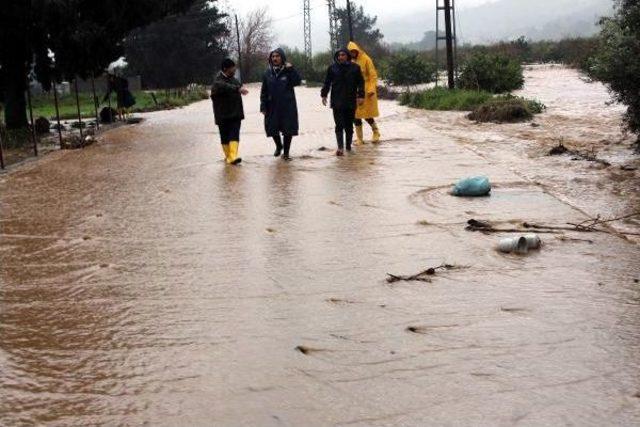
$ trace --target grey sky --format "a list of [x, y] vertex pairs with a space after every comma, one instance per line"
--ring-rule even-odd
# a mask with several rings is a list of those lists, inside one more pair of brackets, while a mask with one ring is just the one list
[[[420, 39], [425, 31], [433, 29], [433, 21], [435, 14], [435, 1], [428, 0], [354, 0], [357, 6], [361, 5], [366, 9], [367, 13], [378, 16], [378, 22], [387, 42], [408, 42]], [[302, 0], [227, 0], [227, 3], [241, 15], [259, 7], [267, 6], [274, 21], [276, 44], [298, 47], [304, 46], [303, 31]], [[312, 12], [312, 42], [314, 51], [327, 49], [329, 45], [328, 34], [328, 16], [326, 0], [311, 0]], [[457, 0], [457, 6], [460, 10], [486, 3], [490, 3], [495, 0]], [[419, 19], [425, 23], [424, 29], [414, 23], [409, 30], [400, 24], [407, 18]], [[337, 0], [337, 6], [346, 1]]]

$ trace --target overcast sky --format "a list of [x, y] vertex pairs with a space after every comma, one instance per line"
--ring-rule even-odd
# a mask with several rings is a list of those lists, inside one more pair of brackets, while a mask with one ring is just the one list
[[[385, 42], [407, 42], [419, 40], [425, 31], [432, 30], [435, 14], [435, 1], [429, 0], [354, 0], [356, 6], [363, 6], [369, 15], [378, 15], [378, 24], [385, 37]], [[302, 48], [304, 46], [302, 4], [304, 0], [226, 0], [229, 6], [233, 8], [241, 15], [255, 8], [267, 6], [273, 19], [276, 39], [275, 44]], [[314, 51], [324, 50], [329, 47], [328, 28], [328, 12], [326, 0], [311, 0], [312, 14], [312, 43]], [[456, 4], [459, 10], [495, 1], [493, 0], [458, 0]], [[423, 29], [419, 25], [403, 26], [402, 22], [408, 19], [414, 20], [418, 19], [425, 24]], [[336, 0], [337, 7], [344, 6], [346, 0]]]

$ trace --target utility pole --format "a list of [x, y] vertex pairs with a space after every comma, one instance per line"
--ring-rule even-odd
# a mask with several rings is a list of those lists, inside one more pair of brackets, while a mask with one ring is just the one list
[[353, 24], [352, 15], [352, 11], [351, 0], [347, 0], [347, 16], [348, 20], [349, 38], [350, 41], [354, 41]]
[[311, 11], [310, 0], [303, 0], [304, 8], [304, 32], [305, 54], [309, 63], [312, 59], [312, 48], [311, 25]]
[[[446, 45], [446, 55], [448, 82], [448, 87], [451, 89], [455, 88], [457, 45], [457, 39], [455, 23], [455, 7], [454, 0], [443, 0], [445, 4], [441, 6], [440, 0], [436, 0], [436, 52], [436, 64], [439, 72], [439, 55], [440, 41], [445, 39]], [[440, 36], [440, 12], [444, 11], [445, 31], [445, 36]], [[438, 83], [438, 77], [436, 77], [436, 86]]]
[[339, 48], [339, 44], [337, 32], [337, 18], [335, 0], [327, 0], [328, 9], [329, 15], [329, 30], [330, 42], [332, 50], [335, 51]]
[[237, 14], [235, 14], [235, 19], [236, 35], [237, 39], [238, 61], [238, 67], [240, 78], [241, 82], [242, 80], [242, 76], [241, 72], [242, 62], [241, 43], [239, 26], [239, 22]]

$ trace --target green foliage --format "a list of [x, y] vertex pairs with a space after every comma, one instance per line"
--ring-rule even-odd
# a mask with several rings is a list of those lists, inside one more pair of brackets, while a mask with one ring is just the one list
[[402, 54], [396, 57], [390, 62], [387, 74], [387, 79], [391, 84], [401, 86], [410, 86], [425, 83], [429, 83], [435, 81], [436, 69], [435, 64], [425, 61], [418, 54], [412, 53], [407, 54]]
[[301, 75], [303, 80], [314, 83], [318, 83], [322, 81], [324, 77], [323, 71], [318, 68], [317, 72], [314, 66], [314, 57], [310, 61], [302, 50], [297, 49], [299, 48], [292, 49], [285, 46], [282, 46], [287, 56], [287, 61], [294, 65]]
[[145, 88], [164, 88], [185, 86], [192, 83], [211, 84], [220, 64], [226, 53], [219, 40], [229, 34], [226, 24], [223, 20], [226, 16], [218, 11], [214, 3], [207, 0], [196, 0], [185, 14], [173, 15], [129, 34], [125, 41], [125, 51], [130, 71], [141, 76]]
[[518, 97], [515, 99], [520, 99], [526, 102], [527, 107], [531, 113], [536, 114], [541, 114], [546, 111], [547, 107], [547, 106], [540, 101], [536, 99], [532, 99], [518, 98]]
[[306, 80], [308, 85], [313, 87], [323, 83], [325, 78], [327, 69], [334, 61], [334, 52], [327, 51], [316, 53], [313, 58], [312, 63], [303, 73], [303, 79]]
[[[359, 45], [364, 50], [373, 57], [374, 61], [379, 57], [385, 55], [387, 51], [382, 42], [384, 36], [380, 30], [376, 27], [378, 18], [375, 16], [370, 16], [366, 14], [363, 6], [357, 7], [352, 3], [352, 18], [354, 39]], [[338, 26], [337, 30], [340, 47], [346, 47], [350, 39], [349, 35], [348, 18], [346, 7], [339, 7], [335, 10], [338, 17]]]
[[589, 72], [591, 76], [607, 84], [615, 95], [617, 101], [627, 106], [627, 112], [625, 118], [626, 125], [629, 130], [639, 135], [637, 147], [640, 151], [640, 10], [640, 3], [636, 0], [617, 0], [615, 17], [606, 18], [601, 21], [601, 30], [599, 48], [590, 65]]
[[459, 89], [451, 90], [440, 87], [414, 93], [408, 92], [403, 93], [400, 98], [400, 103], [410, 107], [430, 110], [449, 111], [471, 111], [492, 98], [492, 94], [484, 91], [465, 90]]
[[524, 80], [523, 69], [521, 63], [504, 55], [485, 54], [479, 53], [472, 56], [463, 63], [461, 73], [458, 82], [460, 88], [467, 89], [484, 90], [493, 93], [502, 93], [520, 89], [524, 86]]

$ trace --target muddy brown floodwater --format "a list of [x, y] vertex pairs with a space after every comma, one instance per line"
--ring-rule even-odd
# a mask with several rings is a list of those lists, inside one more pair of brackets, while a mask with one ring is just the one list
[[[635, 241], [606, 233], [545, 235], [543, 250], [526, 257], [502, 256], [492, 249], [500, 236], [466, 232], [463, 225], [470, 217], [507, 223], [523, 220], [556, 225], [633, 210], [633, 200], [597, 186], [608, 173], [565, 157], [549, 160], [531, 154], [531, 142], [508, 140], [531, 125], [474, 125], [460, 122], [458, 135], [453, 129], [462, 116], [411, 111], [384, 102], [381, 126], [385, 142], [339, 160], [319, 147], [333, 147], [330, 112], [319, 106], [317, 89], [298, 90], [304, 134], [294, 142], [295, 161], [287, 164], [271, 157], [272, 147], [262, 134], [255, 86], [248, 98], [242, 147], [243, 165], [234, 169], [223, 165], [208, 101], [180, 110], [148, 114], [140, 125], [116, 129], [102, 135], [100, 143], [81, 151], [55, 153], [0, 176], [0, 426], [149, 425], [153, 426], [500, 425], [637, 425], [640, 421], [640, 250]], [[473, 200], [452, 199], [445, 191], [458, 177], [486, 173], [496, 185], [493, 197]], [[445, 262], [467, 268], [438, 273], [431, 282], [385, 282], [386, 273], [411, 274]], [[540, 120], [543, 127], [560, 114], [553, 108]], [[578, 84], [574, 77], [547, 84]], [[587, 89], [602, 94], [602, 86]], [[635, 222], [623, 226], [637, 231]]]

